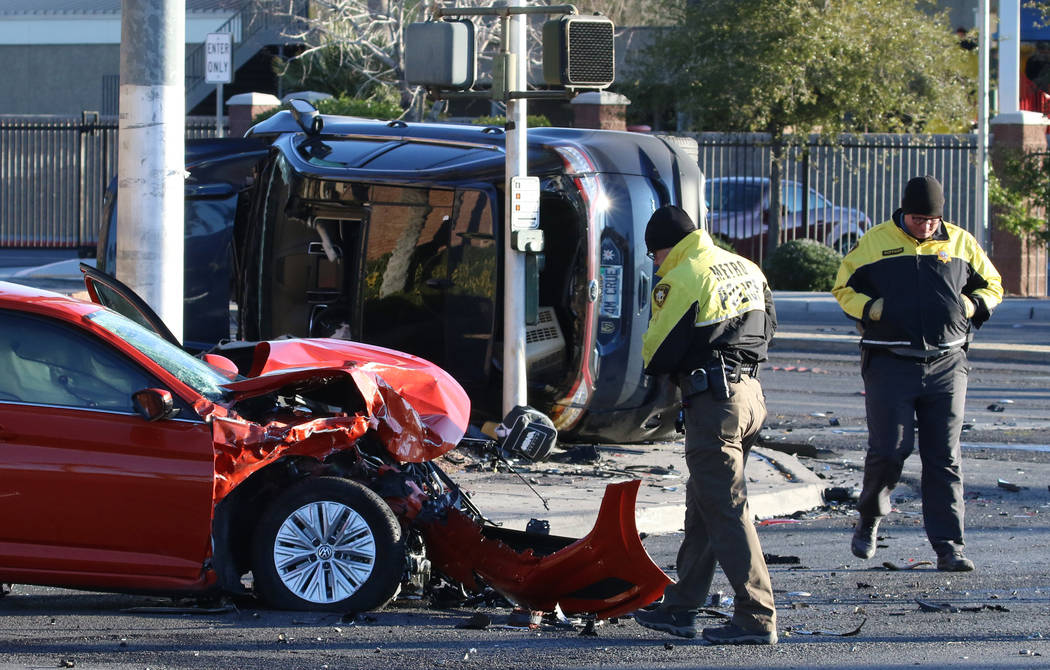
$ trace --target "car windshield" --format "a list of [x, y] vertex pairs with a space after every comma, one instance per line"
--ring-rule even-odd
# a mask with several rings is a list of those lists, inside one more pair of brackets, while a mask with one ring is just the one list
[[221, 385], [231, 381], [206, 363], [194, 357], [160, 337], [152, 331], [108, 309], [100, 309], [86, 316], [93, 322], [126, 342], [204, 397], [214, 402], [222, 401], [227, 394]]

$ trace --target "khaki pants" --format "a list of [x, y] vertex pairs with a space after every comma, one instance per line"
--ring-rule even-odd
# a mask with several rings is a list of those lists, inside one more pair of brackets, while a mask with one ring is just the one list
[[690, 476], [687, 487], [684, 538], [677, 557], [678, 582], [667, 587], [662, 605], [671, 611], [700, 608], [705, 603], [717, 561], [735, 591], [734, 624], [748, 630], [767, 631], [776, 629], [776, 615], [770, 580], [757, 534], [747, 504], [744, 466], [750, 449], [757, 439], [766, 411], [762, 390], [757, 378], [743, 377], [740, 382], [732, 383], [733, 396], [727, 401], [716, 400], [710, 391], [694, 396], [684, 410], [686, 430], [686, 460]]

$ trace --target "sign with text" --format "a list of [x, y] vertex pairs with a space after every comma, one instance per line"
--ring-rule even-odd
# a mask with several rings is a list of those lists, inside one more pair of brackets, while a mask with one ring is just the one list
[[205, 82], [211, 84], [227, 84], [232, 82], [232, 33], [210, 33], [206, 35], [205, 52]]
[[536, 229], [539, 224], [540, 194], [540, 181], [538, 177], [520, 176], [514, 176], [511, 180], [511, 230]]

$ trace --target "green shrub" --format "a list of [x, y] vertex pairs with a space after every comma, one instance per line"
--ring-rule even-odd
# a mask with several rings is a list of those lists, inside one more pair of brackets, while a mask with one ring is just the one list
[[[319, 112], [326, 114], [363, 117], [364, 118], [386, 120], [399, 118], [404, 113], [399, 104], [389, 98], [380, 98], [360, 99], [341, 96], [342, 97], [319, 100], [314, 103]], [[286, 104], [258, 113], [252, 120], [253, 124], [258, 123], [284, 109], [290, 109]]]
[[[481, 116], [471, 120], [471, 124], [478, 125], [504, 127], [506, 123], [506, 116]], [[551, 121], [544, 115], [527, 115], [526, 119], [528, 127], [551, 127]]]
[[771, 287], [776, 290], [819, 291], [829, 291], [832, 287], [842, 256], [833, 249], [817, 241], [808, 239], [797, 239], [782, 244], [769, 256], [764, 265], [764, 270]]

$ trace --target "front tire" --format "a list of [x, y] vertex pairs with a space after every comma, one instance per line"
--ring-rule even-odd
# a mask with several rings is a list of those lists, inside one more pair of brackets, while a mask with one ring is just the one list
[[290, 610], [365, 611], [382, 608], [397, 594], [403, 572], [405, 551], [400, 525], [388, 505], [375, 493], [357, 482], [333, 477], [315, 477], [298, 483], [279, 496], [264, 513], [255, 532], [252, 549], [252, 565], [256, 591], [273, 607]]

